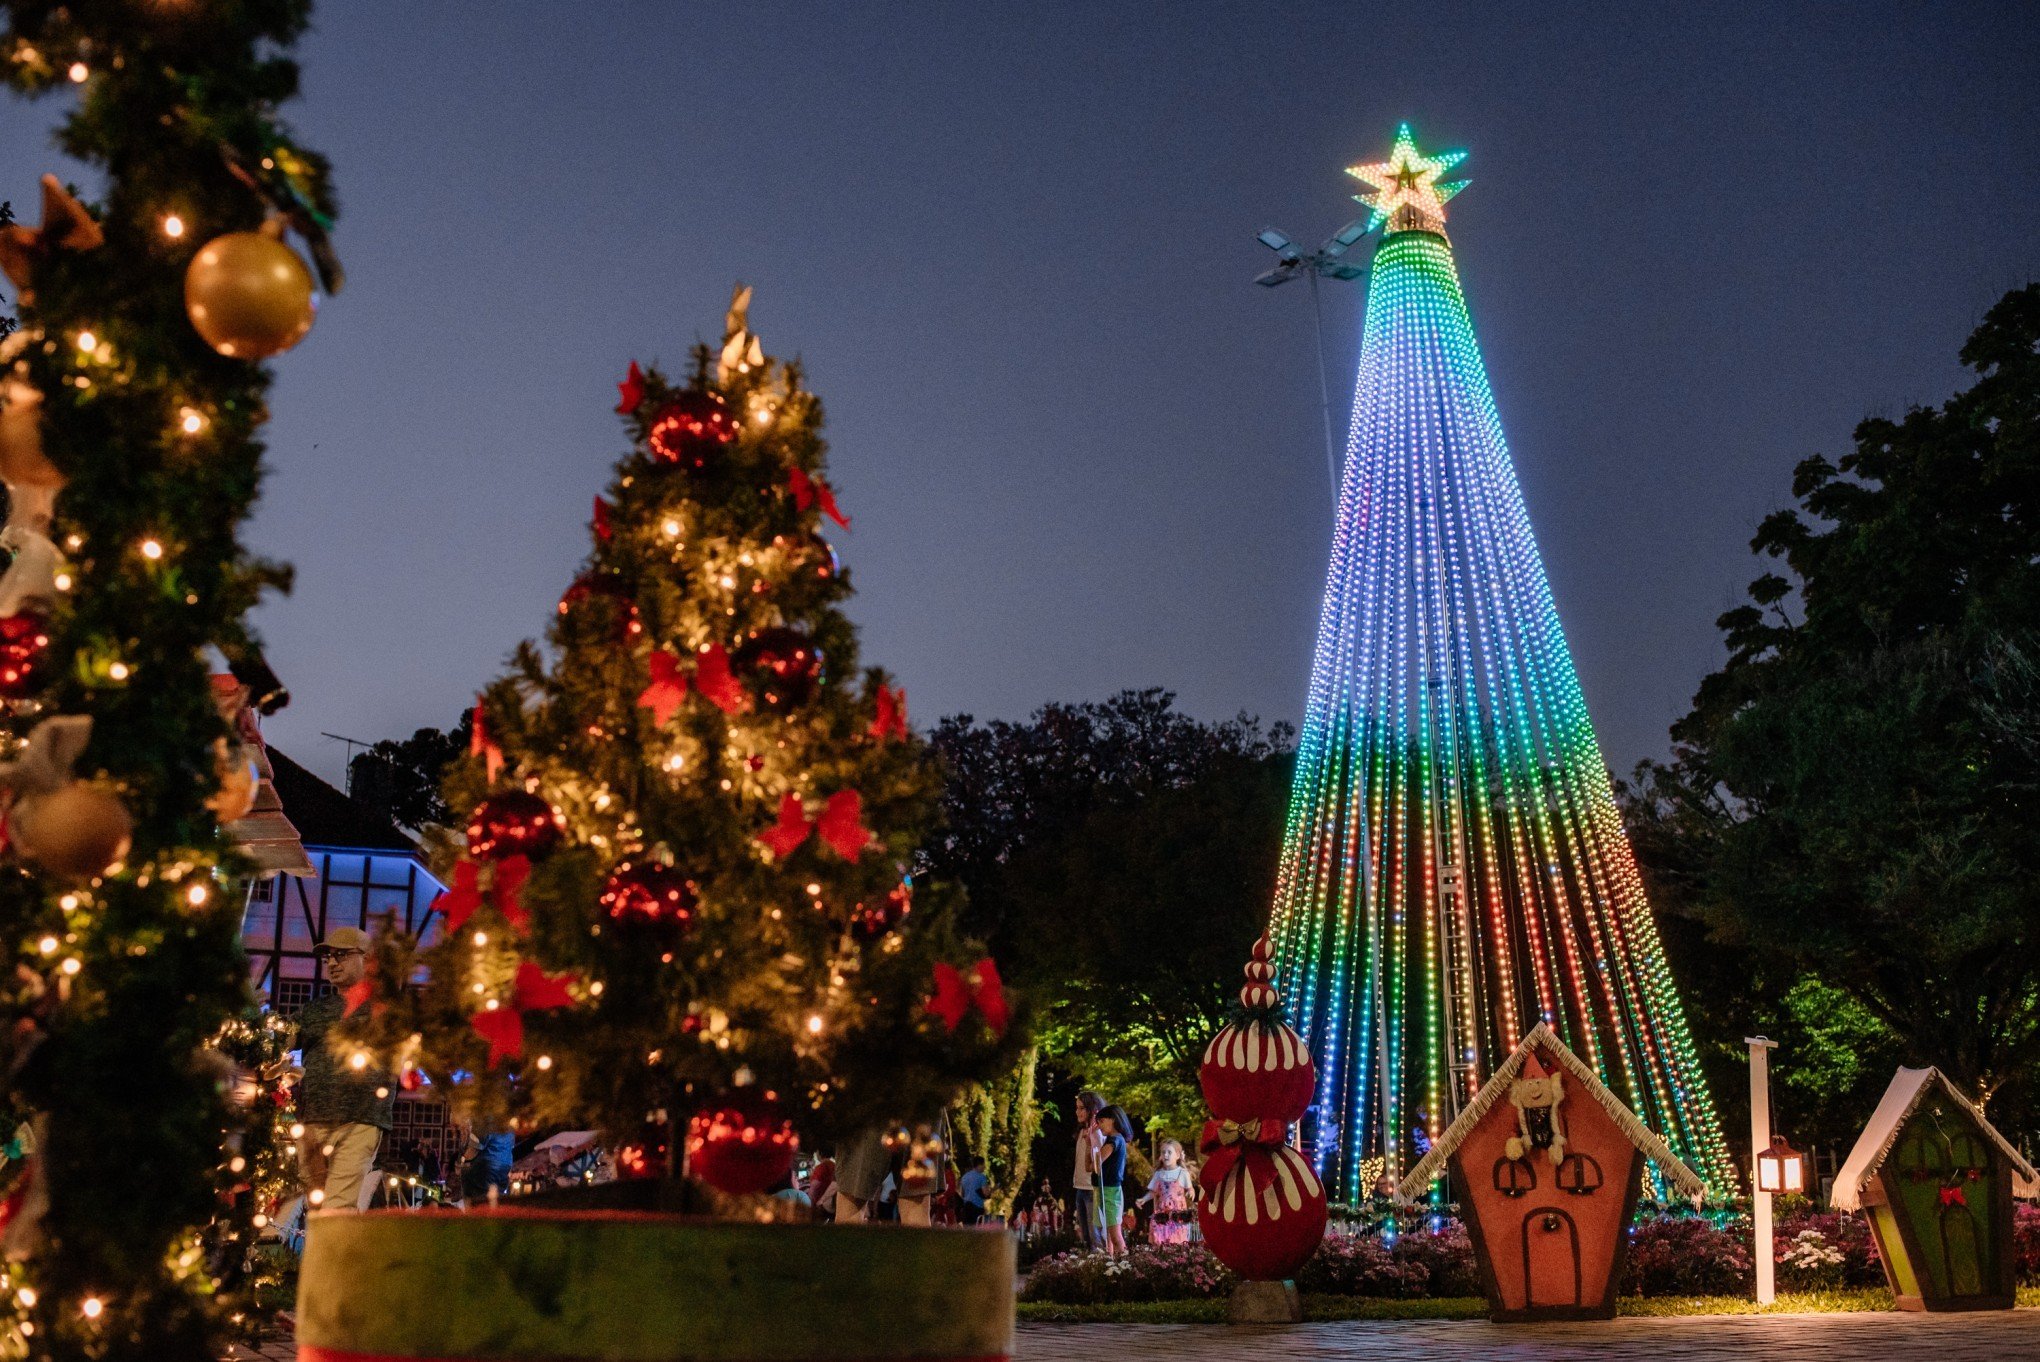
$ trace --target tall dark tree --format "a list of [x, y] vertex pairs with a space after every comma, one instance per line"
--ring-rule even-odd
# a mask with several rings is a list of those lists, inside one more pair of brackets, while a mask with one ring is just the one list
[[1267, 917], [1288, 789], [1290, 732], [1285, 725], [1267, 731], [1250, 718], [1207, 725], [1175, 709], [1171, 694], [1155, 689], [1121, 693], [1101, 703], [1044, 706], [1025, 724], [952, 717], [938, 726], [934, 741], [949, 765], [945, 824], [927, 859], [968, 886], [976, 927], [990, 936], [1000, 959], [1041, 1004], [1043, 1059], [1056, 1070], [1105, 1088], [1136, 1112], [1179, 1130], [1197, 1119], [1195, 1065], [1205, 1040], [1227, 1015], [1232, 980]]
[[473, 717], [469, 710], [452, 729], [419, 728], [407, 739], [385, 739], [356, 754], [349, 763], [349, 795], [414, 831], [429, 826], [450, 827], [455, 816], [443, 799], [442, 784], [456, 761], [470, 751]]
[[1674, 727], [1675, 761], [1644, 773], [1637, 794], [1645, 855], [1726, 944], [1759, 960], [1759, 984], [1781, 996], [1806, 978], [1839, 990], [1882, 1026], [1912, 1061], [1938, 1064], [1988, 1097], [2029, 1104], [2040, 1040], [2040, 745], [2033, 742], [2033, 657], [2040, 656], [2040, 286], [2024, 287], [1994, 305], [1961, 353], [1977, 381], [1940, 407], [1861, 423], [1846, 457], [1802, 461], [1792, 487], [1799, 504], [1766, 519], [1752, 547], [1779, 564], [1752, 583], [1749, 603], [1721, 617], [1730, 658], [1701, 685], [1691, 712]]

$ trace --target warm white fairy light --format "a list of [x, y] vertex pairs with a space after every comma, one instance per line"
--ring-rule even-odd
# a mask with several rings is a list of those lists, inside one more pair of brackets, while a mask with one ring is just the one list
[[150, 537], [141, 542], [140, 551], [143, 556], [152, 561], [160, 560], [164, 554], [164, 548], [160, 541]]
[[74, 83], [82, 84], [89, 78], [90, 69], [84, 61], [74, 61], [67, 69], [68, 78]]
[[180, 409], [179, 426], [185, 434], [196, 434], [203, 430], [206, 422], [203, 414], [195, 408], [187, 406]]
[[195, 907], [202, 906], [208, 899], [208, 890], [204, 884], [193, 884], [187, 889], [185, 897], [190, 905]]
[[95, 333], [89, 330], [80, 331], [76, 339], [77, 348], [82, 352], [89, 354], [96, 350], [99, 342]]
[[173, 213], [165, 216], [162, 220], [161, 227], [165, 236], [174, 239], [182, 238], [185, 230], [185, 225], [181, 217]]

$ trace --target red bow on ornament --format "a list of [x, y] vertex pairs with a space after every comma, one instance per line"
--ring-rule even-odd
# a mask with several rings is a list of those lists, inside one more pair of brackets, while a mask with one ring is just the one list
[[890, 737], [905, 741], [908, 735], [904, 689], [895, 691], [880, 683], [875, 694], [875, 716], [868, 730], [869, 736], [881, 742]]
[[616, 410], [618, 414], [630, 415], [635, 413], [644, 400], [646, 387], [645, 378], [637, 362], [632, 360], [626, 378], [618, 384], [620, 400]]
[[757, 839], [779, 859], [784, 859], [806, 841], [811, 832], [819, 832], [821, 839], [853, 864], [876, 838], [861, 822], [861, 796], [854, 790], [843, 790], [831, 795], [818, 819], [808, 819], [803, 802], [797, 794], [789, 792], [782, 797], [776, 824], [757, 835]]
[[508, 1005], [476, 1013], [471, 1022], [474, 1029], [489, 1041], [490, 1048], [487, 1063], [492, 1067], [502, 1058], [522, 1058], [525, 1032], [523, 1013], [533, 1011], [552, 1010], [572, 1005], [573, 999], [568, 986], [578, 978], [572, 972], [550, 977], [532, 961], [520, 962], [515, 978], [512, 997]]
[[831, 487], [824, 480], [812, 477], [796, 466], [789, 473], [789, 483], [798, 510], [803, 512], [818, 503], [823, 513], [845, 530], [850, 529], [850, 521], [839, 509]]
[[495, 781], [504, 763], [504, 753], [491, 737], [486, 726], [484, 706], [479, 699], [473, 709], [469, 755], [483, 759], [487, 779], [491, 784]]
[[649, 661], [650, 683], [637, 699], [637, 706], [650, 709], [656, 726], [664, 727], [679, 708], [687, 693], [687, 680], [680, 668], [680, 659], [667, 649], [661, 648], [651, 652]]
[[731, 671], [729, 655], [721, 643], [714, 643], [702, 649], [697, 656], [695, 672], [695, 686], [702, 696], [727, 714], [733, 715], [750, 709], [750, 697]]
[[[520, 893], [530, 874], [530, 862], [527, 856], [517, 855], [493, 862], [493, 873], [487, 897], [520, 934], [528, 929], [529, 915], [521, 904]], [[472, 860], [464, 860], [456, 866], [453, 885], [434, 899], [431, 908], [444, 914], [447, 935], [457, 933], [486, 899], [480, 885], [480, 866]]]
[[1288, 1127], [1285, 1122], [1273, 1120], [1255, 1120], [1242, 1123], [1230, 1121], [1207, 1120], [1200, 1137], [1199, 1150], [1205, 1157], [1199, 1172], [1199, 1182], [1207, 1190], [1216, 1188], [1251, 1149], [1260, 1148], [1264, 1150], [1281, 1145], [1286, 1140]]
[[1959, 1187], [1943, 1187], [1939, 1189], [1939, 1198], [1941, 1206], [1958, 1205], [1967, 1206], [1965, 1190]]
[[946, 1031], [954, 1033], [973, 1006], [996, 1035], [1003, 1035], [1010, 1020], [1008, 1004], [1004, 998], [1002, 982], [994, 960], [987, 957], [970, 967], [967, 975], [948, 962], [938, 961], [933, 968], [934, 994], [926, 1002], [926, 1010], [944, 1023]]

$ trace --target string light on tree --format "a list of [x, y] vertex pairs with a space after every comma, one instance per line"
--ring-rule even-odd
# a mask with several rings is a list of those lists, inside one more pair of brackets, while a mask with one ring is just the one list
[[1624, 831], [1540, 559], [1444, 231], [1445, 205], [1464, 185], [1441, 181], [1465, 154], [1423, 155], [1404, 125], [1387, 161], [1352, 167], [1383, 236], [1372, 263], [1348, 451], [1271, 923], [1282, 985], [1319, 1067], [1312, 1130], [1338, 1136], [1315, 1150], [1342, 1200], [1367, 1195], [1360, 1171], [1375, 1159], [1395, 1178], [1531, 1028], [1545, 1020], [1723, 1194], [1736, 1178]]

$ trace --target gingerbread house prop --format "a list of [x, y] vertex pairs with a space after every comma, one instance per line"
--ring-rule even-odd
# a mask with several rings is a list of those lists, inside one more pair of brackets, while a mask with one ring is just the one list
[[1452, 1194], [1460, 1204], [1484, 1282], [1491, 1318], [1499, 1322], [1612, 1318], [1626, 1254], [1627, 1228], [1638, 1200], [1646, 1157], [1677, 1192], [1698, 1199], [1706, 1190], [1700, 1178], [1628, 1109], [1546, 1024], [1539, 1024], [1505, 1060], [1398, 1187], [1400, 1197], [1412, 1201], [1449, 1170]]
[[1831, 1199], [1836, 1209], [1862, 1212], [1869, 1221], [1891, 1289], [1901, 1310], [1950, 1311], [2011, 1308], [2014, 1303], [2013, 1198], [2040, 1195], [2034, 1168], [1937, 1068], [1900, 1068], [1838, 1175]]

